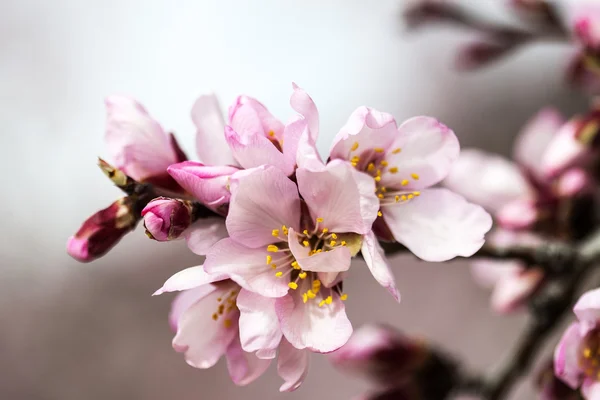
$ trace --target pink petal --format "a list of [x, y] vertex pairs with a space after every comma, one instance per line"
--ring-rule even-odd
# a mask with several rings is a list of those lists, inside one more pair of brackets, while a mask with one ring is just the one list
[[545, 177], [541, 165], [542, 159], [548, 146], [565, 121], [560, 112], [553, 108], [547, 108], [542, 110], [530, 119], [517, 138], [515, 143], [514, 154], [515, 161], [528, 170], [540, 181], [545, 181]]
[[321, 272], [340, 272], [349, 270], [351, 262], [351, 257], [350, 250], [345, 246], [337, 246], [330, 250], [310, 255], [308, 248], [299, 243], [300, 239], [294, 229], [290, 227], [288, 234], [288, 243], [292, 254], [302, 269], [306, 271]]
[[321, 282], [322, 286], [327, 287], [325, 288], [330, 288], [341, 282], [344, 278], [347, 273], [341, 272], [318, 272], [317, 275], [318, 278]]
[[489, 214], [480, 206], [469, 203], [462, 197], [446, 189], [430, 189], [423, 192], [417, 197], [405, 203], [398, 203], [382, 208], [384, 218], [396, 240], [404, 245], [419, 258], [428, 261], [446, 261], [457, 256], [470, 257], [481, 248], [484, 242], [484, 236], [490, 229], [492, 225], [492, 220]]
[[531, 189], [527, 181], [516, 164], [509, 161], [502, 157], [473, 149], [461, 150], [458, 160], [454, 163], [450, 173], [444, 181], [444, 186], [463, 196], [468, 200], [482, 206], [491, 212], [495, 212], [503, 206], [512, 201], [530, 195]]
[[585, 330], [593, 329], [600, 321], [600, 288], [588, 291], [581, 296], [575, 305], [573, 310]]
[[[459, 143], [453, 131], [435, 119], [423, 116], [411, 118], [403, 123], [398, 129], [397, 138], [391, 146], [390, 151], [384, 156], [390, 167], [383, 171], [381, 185], [394, 188], [413, 189], [422, 189], [438, 183], [448, 175], [454, 162], [458, 159], [460, 150]], [[390, 173], [392, 167], [399, 169], [397, 173]], [[408, 180], [408, 185], [402, 185], [403, 180]]]
[[590, 148], [582, 143], [576, 136], [578, 124], [578, 119], [565, 124], [559, 131], [548, 146], [541, 161], [541, 167], [547, 177], [552, 178], [557, 177], [565, 170], [574, 166], [579, 166], [585, 164], [589, 158], [591, 153]]
[[385, 257], [384, 252], [372, 231], [363, 236], [363, 241], [361, 251], [366, 263], [370, 270], [373, 276], [382, 286], [388, 290], [397, 301], [400, 301], [400, 295], [395, 283], [395, 279]]
[[214, 291], [214, 286], [206, 284], [189, 290], [185, 290], [177, 294], [171, 304], [171, 309], [169, 315], [169, 324], [172, 330], [177, 332], [179, 320], [186, 310], [199, 300]]
[[496, 212], [495, 217], [502, 228], [518, 230], [519, 229], [526, 229], [532, 226], [538, 219], [538, 209], [535, 202], [530, 199], [525, 198], [515, 200], [505, 205]]
[[214, 94], [199, 96], [192, 108], [191, 115], [193, 121], [196, 127], [196, 148], [198, 156], [204, 163], [212, 165], [237, 165], [226, 141], [224, 133], [225, 124], [223, 118], [223, 114], [217, 98]]
[[581, 388], [581, 392], [586, 400], [600, 400], [600, 382], [593, 380], [589, 378], [586, 378]]
[[314, 171], [320, 171], [325, 168], [325, 164], [322, 160], [316, 147], [316, 143], [310, 138], [310, 133], [304, 124], [304, 129], [300, 136], [297, 148], [296, 161], [296, 165], [300, 168], [305, 168]]
[[[374, 148], [388, 149], [392, 144], [397, 135], [397, 127], [396, 122], [392, 115], [378, 111], [374, 109], [362, 106], [358, 108], [352, 113], [347, 122], [338, 133], [334, 139], [330, 152], [330, 159], [336, 159], [349, 160], [354, 156], [362, 156], [363, 152], [367, 152], [372, 153]], [[354, 152], [352, 149], [358, 142], [358, 147]]]
[[332, 304], [319, 307], [319, 297], [310, 300], [304, 304], [302, 298], [302, 293], [309, 289], [308, 283], [302, 281], [297, 290], [291, 291], [289, 295], [276, 299], [276, 312], [280, 322], [280, 326], [284, 336], [295, 348], [300, 349], [308, 348], [313, 351], [325, 353], [333, 351], [344, 345], [352, 334], [352, 326], [346, 314], [343, 302], [334, 293]]
[[279, 376], [285, 381], [280, 388], [280, 392], [290, 392], [296, 390], [303, 382], [308, 373], [309, 363], [309, 352], [306, 350], [299, 350], [292, 346], [288, 341], [284, 339], [281, 344], [277, 368]]
[[[497, 283], [492, 294], [491, 301], [492, 307], [496, 312], [503, 313], [509, 313], [525, 305], [543, 281], [545, 276], [543, 270], [536, 268], [526, 270], [522, 269], [509, 274], [505, 274]], [[502, 269], [502, 266], [497, 267]]]
[[238, 333], [238, 326], [239, 312], [235, 309], [218, 316], [217, 320], [213, 320], [213, 315], [218, 312], [219, 298], [224, 299], [232, 290], [236, 290], [237, 285], [229, 280], [214, 286], [214, 290], [196, 302], [184, 312], [179, 320], [177, 333], [173, 340], [173, 346], [176, 351], [185, 353], [186, 362], [193, 367], [205, 369], [212, 367], [225, 352]]
[[197, 255], [206, 255], [212, 246], [220, 240], [228, 236], [224, 218], [213, 217], [200, 220], [193, 224], [184, 234], [188, 248]]
[[573, 168], [566, 171], [558, 177], [556, 184], [556, 191], [558, 196], [569, 197], [576, 195], [584, 191], [589, 190], [593, 187], [593, 180], [590, 176], [584, 169], [577, 168]]
[[257, 134], [264, 136], [271, 136], [281, 140], [284, 128], [283, 124], [269, 112], [265, 106], [257, 100], [248, 96], [239, 96], [234, 103], [229, 109], [229, 118], [231, 127], [243, 136], [251, 136]]
[[169, 137], [157, 121], [150, 116], [144, 107], [133, 99], [122, 96], [111, 96], [105, 99], [107, 117], [105, 138], [114, 166], [122, 170], [133, 179], [141, 180], [164, 173], [169, 165], [177, 162], [177, 156], [173, 148]]
[[340, 233], [351, 232], [363, 234], [369, 231], [376, 218], [379, 207], [379, 201], [375, 194], [375, 184], [373, 179], [368, 175], [358, 172], [348, 163], [334, 160], [328, 164], [323, 171], [313, 171], [300, 167], [296, 172], [299, 190], [308, 207], [313, 219], [323, 218], [324, 222], [319, 226], [326, 227], [331, 231]]
[[305, 119], [308, 125], [309, 137], [311, 141], [316, 142], [319, 131], [319, 114], [316, 106], [312, 99], [305, 90], [299, 87], [293, 82], [293, 93], [290, 99], [291, 107]]
[[227, 186], [229, 181], [229, 177], [240, 169], [228, 166], [206, 166], [200, 163], [191, 161], [187, 161], [169, 166], [168, 172], [177, 182], [182, 187], [202, 203], [213, 208], [229, 202], [230, 194]]
[[277, 348], [278, 348], [282, 338], [282, 334], [279, 326], [279, 322], [275, 310], [275, 299], [264, 297], [246, 290], [242, 289], [237, 300], [237, 305], [240, 311], [240, 319], [239, 323], [242, 348], [247, 352], [255, 352], [259, 358], [271, 359], [275, 357]]
[[204, 267], [202, 265], [198, 266], [190, 267], [178, 272], [172, 276], [165, 282], [161, 288], [156, 291], [153, 295], [159, 295], [168, 292], [187, 290], [211, 283], [223, 280], [228, 278], [227, 275], [220, 273], [207, 273]]
[[294, 171], [289, 169], [284, 156], [267, 137], [257, 134], [249, 136], [242, 136], [228, 126], [225, 129], [226, 139], [234, 156], [241, 166], [246, 169], [257, 167], [263, 165], [271, 165], [285, 172], [286, 175], [289, 175]]
[[[205, 262], [205, 269], [208, 273], [213, 274], [226, 275], [243, 287], [248, 290], [267, 297], [280, 297], [285, 295], [288, 290], [287, 280], [276, 277], [275, 272], [271, 267], [271, 265], [266, 263], [266, 257], [271, 254], [264, 249], [252, 249], [244, 246], [229, 238], [226, 238], [215, 244], [207, 254]], [[274, 262], [278, 258], [274, 257]]]
[[522, 264], [520, 262], [511, 260], [507, 261], [501, 261], [483, 258], [471, 261], [471, 270], [474, 280], [481, 286], [485, 288], [492, 288], [501, 280], [509, 276], [513, 276], [523, 270]]
[[573, 389], [576, 389], [581, 383], [581, 372], [578, 361], [579, 348], [582, 338], [580, 335], [580, 327], [578, 323], [572, 323], [564, 333], [560, 341], [555, 350], [554, 357], [554, 366], [556, 376], [562, 380]]
[[[283, 135], [284, 137], [282, 149], [286, 171], [290, 174], [295, 170], [298, 158], [300, 158], [299, 153], [301, 138], [303, 134], [308, 134], [306, 122], [302, 120], [298, 120], [288, 124], [285, 126]], [[302, 152], [310, 151], [310, 146], [307, 150], [304, 143], [302, 146]], [[316, 153], [316, 148], [314, 150]]]
[[226, 354], [227, 365], [231, 379], [237, 386], [245, 386], [251, 383], [261, 376], [266, 371], [270, 364], [271, 360], [260, 359], [253, 354], [244, 351], [241, 346], [239, 337], [235, 337], [227, 349]]
[[226, 221], [228, 232], [233, 239], [251, 248], [263, 247], [273, 242], [272, 229], [280, 229], [284, 225], [297, 229], [300, 221], [300, 201], [296, 185], [279, 170], [272, 167], [266, 167], [257, 169], [240, 178], [232, 188], [232, 196], [228, 215]]

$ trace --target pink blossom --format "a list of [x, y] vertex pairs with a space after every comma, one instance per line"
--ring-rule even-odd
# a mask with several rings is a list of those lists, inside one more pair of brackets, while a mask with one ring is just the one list
[[172, 184], [166, 174], [167, 166], [185, 160], [185, 156], [179, 148], [173, 136], [168, 135], [157, 121], [153, 119], [142, 105], [130, 98], [122, 96], [110, 96], [105, 101], [107, 113], [106, 132], [106, 141], [112, 160], [117, 168], [122, 170], [129, 176], [138, 181], [156, 181], [167, 187], [172, 188]]
[[[352, 256], [362, 249], [365, 258], [375, 277], [397, 297], [397, 291], [390, 271], [370, 230], [377, 213], [378, 206], [373, 179], [356, 171], [345, 162], [335, 161], [317, 171], [301, 168], [296, 171], [297, 186], [279, 170], [273, 167], [263, 167], [248, 171], [231, 182], [232, 196], [226, 223], [230, 237], [217, 243], [207, 255], [205, 267], [208, 272], [225, 274], [245, 289], [263, 296], [274, 298], [276, 314], [270, 316], [278, 320], [284, 337], [296, 348], [324, 352], [335, 350], [347, 340], [353, 330], [346, 316], [343, 301], [347, 296], [338, 284], [338, 274], [349, 269]], [[302, 200], [305, 204], [306, 213], [303, 212]], [[263, 308], [257, 303], [258, 310]]]
[[600, 374], [600, 350], [600, 288], [584, 293], [574, 307], [574, 311], [578, 321], [574, 322], [567, 328], [555, 350], [554, 359], [555, 374], [573, 389], [580, 387], [585, 399], [595, 399], [600, 398], [600, 383], [597, 378]]
[[122, 237], [133, 229], [140, 218], [133, 214], [131, 200], [128, 196], [118, 200], [105, 209], [99, 211], [87, 219], [82, 225], [75, 235], [69, 238], [67, 244], [67, 252], [74, 258], [82, 262], [90, 262], [100, 257], [105, 254], [115, 245], [119, 242]]
[[443, 261], [459, 256], [471, 256], [483, 245], [485, 233], [491, 228], [491, 217], [479, 206], [470, 204], [460, 196], [446, 189], [430, 188], [446, 177], [459, 152], [458, 140], [452, 131], [434, 119], [427, 117], [418, 117], [410, 119], [397, 128], [393, 116], [362, 106], [355, 111], [336, 137], [330, 151], [330, 158], [348, 160], [358, 170], [370, 175], [375, 181], [380, 210], [378, 219], [373, 229], [379, 233], [388, 231], [395, 240], [403, 244], [418, 257], [428, 261]]
[[600, 7], [592, 2], [579, 1], [581, 2], [573, 2], [568, 9], [570, 16], [572, 28], [575, 36], [588, 51], [595, 52], [600, 51]]
[[[246, 312], [245, 304], [249, 302], [253, 304], [271, 300], [246, 291], [234, 282], [219, 274], [210, 275], [205, 272], [202, 265], [185, 269], [171, 277], [155, 294], [173, 291], [182, 291], [173, 302], [169, 319], [171, 326], [177, 333], [173, 340], [173, 347], [179, 352], [184, 352], [186, 360], [191, 366], [204, 369], [212, 367], [225, 354], [230, 375], [234, 383], [241, 386], [249, 384], [262, 375], [279, 352], [277, 371], [284, 381], [280, 391], [293, 391], [301, 385], [308, 371], [308, 355], [306, 351], [296, 349], [283, 339], [277, 324], [270, 324], [259, 314]], [[245, 332], [238, 329], [243, 323], [249, 328]], [[246, 342], [250, 351], [242, 347], [242, 342]], [[269, 349], [263, 343], [272, 344]], [[269, 309], [265, 307], [264, 312], [268, 313]], [[272, 303], [270, 312], [274, 312]]]
[[163, 197], [159, 197], [151, 201], [141, 212], [146, 230], [149, 237], [158, 241], [166, 241], [176, 239], [191, 225], [192, 219], [192, 206], [190, 202], [178, 199], [172, 199]]

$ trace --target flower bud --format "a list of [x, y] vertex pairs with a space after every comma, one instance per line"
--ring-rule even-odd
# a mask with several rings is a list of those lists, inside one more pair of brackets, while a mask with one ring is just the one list
[[141, 214], [144, 219], [144, 223], [146, 230], [146, 234], [152, 239], [159, 241], [166, 241], [178, 238], [192, 223], [192, 205], [190, 201], [160, 197], [153, 200], [143, 209]]
[[116, 201], [107, 208], [96, 213], [87, 219], [82, 225], [75, 235], [69, 238], [67, 244], [67, 252], [74, 258], [82, 262], [89, 262], [106, 254], [123, 236], [134, 228], [138, 220], [134, 212], [131, 197], [126, 197]]
[[588, 51], [595, 52], [600, 51], [600, 7], [586, 3], [579, 5], [574, 5], [575, 11], [573, 21], [573, 30], [576, 37], [586, 48]]

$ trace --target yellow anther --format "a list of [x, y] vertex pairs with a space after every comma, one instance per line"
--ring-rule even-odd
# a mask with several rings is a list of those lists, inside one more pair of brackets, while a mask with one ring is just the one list
[[338, 237], [336, 233], [332, 233], [331, 236], [333, 239], [337, 239]]
[[309, 289], [306, 293], [308, 298], [311, 299], [315, 298], [316, 297], [316, 293], [314, 291], [310, 290]]
[[354, 142], [354, 143], [351, 148], [351, 151], [354, 151], [358, 149], [359, 145], [359, 143], [358, 142]]
[[306, 230], [303, 230], [303, 234], [306, 235], [308, 235], [308, 230], [304, 229]]
[[385, 186], [381, 186], [383, 187], [380, 187], [380, 191], [383, 193], [386, 193], [387, 192], [387, 188]]
[[288, 287], [293, 290], [296, 290], [298, 287], [297, 283], [293, 282], [289, 282], [291, 283], [288, 283]]
[[300, 272], [302, 273], [298, 273], [300, 274], [298, 275], [300, 279], [305, 279], [307, 277], [307, 273], [305, 272]]
[[316, 279], [312, 282], [313, 290], [316, 286], [316, 288], [320, 288], [321, 284], [321, 281], [317, 279]]
[[212, 319], [216, 321], [217, 319], [218, 321], [218, 315], [219, 314], [215, 313], [212, 315]]
[[384, 167], [388, 166], [388, 162], [386, 160], [382, 160], [380, 163], [380, 165]]
[[326, 303], [326, 302], [327, 301], [323, 300], [319, 303], [319, 307], [323, 307]]
[[398, 202], [400, 200], [400, 196], [398, 195], [396, 195], [395, 198], [395, 202]]
[[411, 173], [411, 176], [414, 180], [418, 180], [419, 179], [419, 175], [415, 173]]
[[382, 172], [379, 168], [376, 173], [376, 176], [381, 176]]
[[414, 195], [412, 194], [408, 194], [407, 198], [409, 199], [409, 200], [414, 198]]
[[267, 255], [266, 258], [266, 264], [268, 265], [272, 263], [272, 257], [271, 255]]
[[325, 300], [326, 304], [332, 304], [333, 298], [332, 300], [332, 296], [328, 296]]
[[275, 276], [277, 277], [281, 277], [283, 276], [283, 272], [280, 271], [276, 273]]
[[350, 161], [353, 163], [358, 163], [360, 161], [360, 157], [358, 156], [353, 156]]
[[401, 148], [397, 148], [392, 151], [393, 154], [397, 154], [401, 152]]
[[382, 148], [374, 148], [373, 150], [377, 153], [383, 153], [385, 150]]
[[316, 218], [316, 222], [319, 223], [321, 223], [325, 220], [321, 217], [317, 217], [319, 218]]
[[357, 162], [351, 162], [351, 164], [354, 168], [355, 167], [357, 166]]
[[292, 268], [297, 270], [300, 269], [300, 267], [297, 261], [295, 261], [291, 263], [291, 266], [294, 267]]
[[308, 247], [310, 244], [308, 240], [305, 240], [302, 242], [305, 247]]
[[393, 167], [389, 169], [389, 172], [393, 174], [397, 173], [398, 172], [398, 168], [397, 167]]
[[406, 195], [402, 195], [401, 197], [401, 201], [406, 201], [407, 200], [407, 196]]
[[382, 217], [382, 212], [380, 211], [378, 211], [377, 215], [380, 217]]
[[401, 185], [405, 186], [409, 184], [409, 180], [405, 179], [401, 181]]
[[380, 193], [376, 196], [380, 199], [383, 199], [384, 197], [385, 196], [381, 193]]
[[348, 294], [342, 294], [340, 297], [341, 300], [343, 301], [347, 300], [348, 296]]
[[220, 297], [216, 299], [218, 300], [216, 301], [221, 302], [222, 300], [222, 298]]
[[321, 249], [318, 249], [318, 251], [317, 249], [315, 253], [320, 253], [324, 250]]
[[327, 228], [323, 228], [322, 231], [322, 233], [326, 234], [327, 232], [328, 234], [329, 229]]
[[329, 246], [333, 247], [338, 243], [334, 240], [331, 240], [329, 244]]
[[369, 172], [375, 170], [375, 167], [374, 162], [373, 164], [372, 162], [368, 164], [367, 169]]
[[218, 308], [218, 312], [219, 314], [223, 314], [223, 313], [225, 309], [225, 305], [223, 304], [221, 304]]
[[420, 196], [421, 193], [418, 191], [416, 191], [412, 193], [416, 196]]
[[272, 236], [277, 237], [279, 236], [279, 229], [273, 229], [272, 232]]
[[277, 267], [277, 266], [274, 262], [272, 265], [271, 263], [271, 268], [274, 269], [278, 268]]
[[268, 134], [270, 137], [274, 137], [275, 136], [275, 132], [271, 130], [271, 131], [268, 132]]
[[590, 358], [592, 356], [592, 352], [590, 348], [585, 348], [584, 351], [584, 357], [586, 358]]
[[377, 176], [375, 178], [374, 176], [374, 180], [377, 182], [380, 182], [381, 180], [381, 176]]
[[232, 326], [232, 322], [231, 319], [225, 319], [223, 323], [224, 327], [228, 329]]
[[342, 240], [341, 242], [341, 246], [346, 246], [347, 243], [345, 243], [347, 242]]
[[279, 248], [275, 245], [271, 245], [273, 244], [267, 246], [267, 251], [270, 252], [278, 252]]
[[308, 297], [307, 293], [303, 293], [302, 295], [303, 303], [307, 303], [308, 299]]
[[284, 225], [282, 226], [282, 230], [285, 236], [286, 235], [288, 234], [288, 228]]

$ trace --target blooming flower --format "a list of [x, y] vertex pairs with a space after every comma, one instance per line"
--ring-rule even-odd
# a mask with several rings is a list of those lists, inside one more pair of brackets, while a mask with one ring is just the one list
[[584, 293], [574, 307], [574, 312], [578, 320], [570, 325], [563, 335], [555, 351], [554, 358], [555, 374], [569, 386], [574, 389], [581, 387], [582, 394], [587, 399], [596, 399], [600, 398], [600, 309], [600, 288]]
[[458, 140], [452, 131], [434, 119], [426, 117], [416, 117], [405, 122], [398, 128], [393, 116], [362, 106], [354, 112], [336, 137], [330, 151], [330, 158], [348, 160], [358, 170], [370, 175], [376, 184], [376, 193], [379, 200], [379, 217], [373, 229], [384, 239], [394, 239], [404, 245], [417, 256], [428, 261], [443, 261], [458, 256], [471, 257], [484, 243], [484, 234], [491, 228], [491, 218], [481, 207], [467, 202], [460, 196], [446, 189], [429, 188], [445, 178], [459, 152]]

